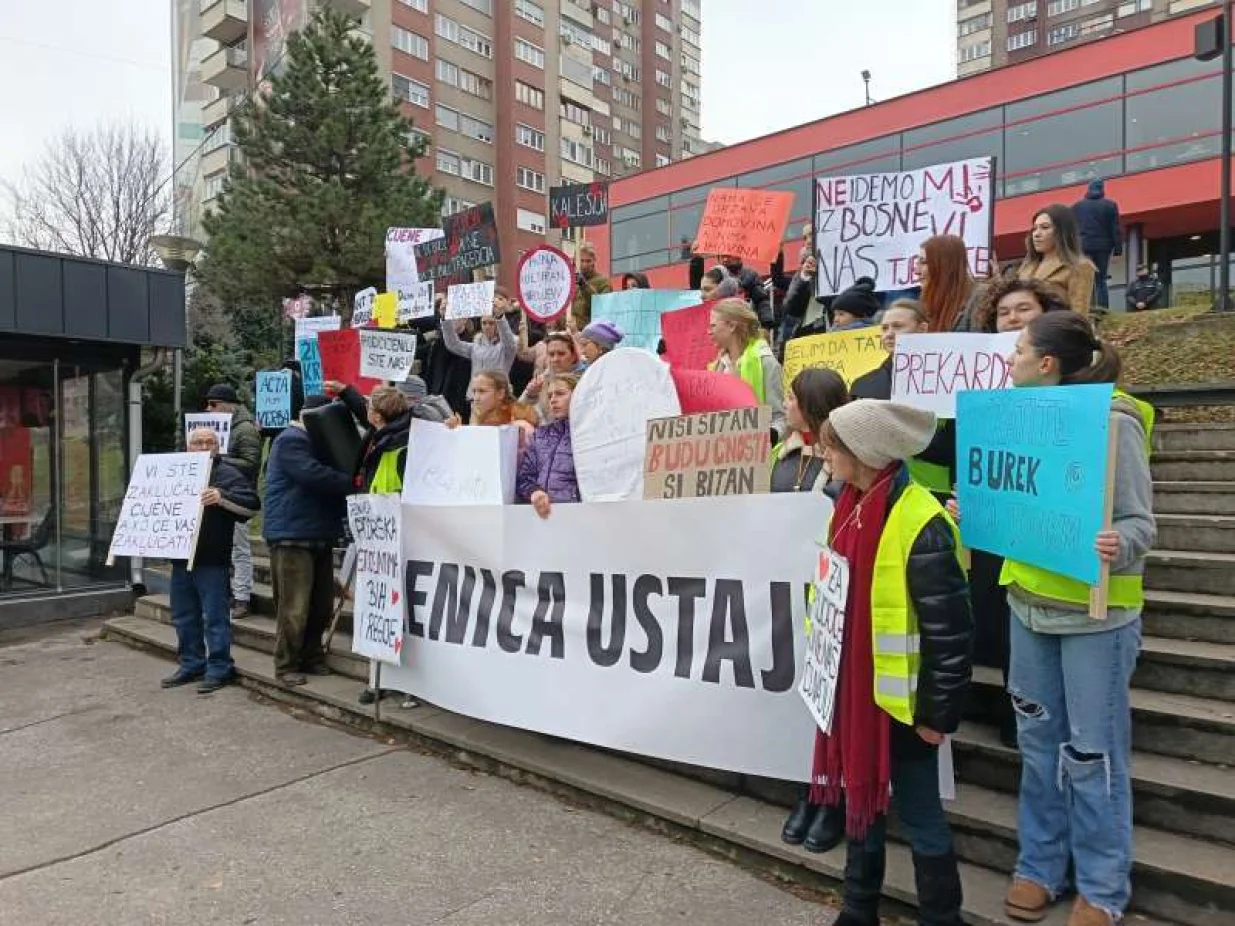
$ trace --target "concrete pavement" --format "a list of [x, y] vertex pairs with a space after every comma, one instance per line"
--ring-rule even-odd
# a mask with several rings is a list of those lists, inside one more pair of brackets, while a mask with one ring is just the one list
[[297, 718], [234, 687], [206, 698], [189, 688], [164, 693], [157, 680], [171, 669], [166, 661], [108, 642], [93, 643], [87, 628], [69, 627], [0, 643], [0, 922], [31, 924], [486, 924], [659, 926], [666, 923], [823, 925], [833, 914], [816, 899], [803, 899], [697, 849], [498, 778], [459, 769], [433, 756]]

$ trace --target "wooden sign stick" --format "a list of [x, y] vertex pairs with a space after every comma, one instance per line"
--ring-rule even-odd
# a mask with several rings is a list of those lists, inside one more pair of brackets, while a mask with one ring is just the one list
[[[1103, 518], [1103, 531], [1111, 530], [1113, 519], [1114, 489], [1118, 451], [1117, 424], [1113, 412], [1108, 422], [1108, 435], [1107, 462], [1105, 478]], [[1104, 621], [1108, 616], [1109, 601], [1110, 562], [1102, 561], [1098, 583], [1091, 587], [1089, 606], [1091, 618]]]

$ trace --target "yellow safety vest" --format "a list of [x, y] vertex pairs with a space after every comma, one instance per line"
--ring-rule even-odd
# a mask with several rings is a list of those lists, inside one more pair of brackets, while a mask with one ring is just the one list
[[914, 482], [933, 492], [946, 495], [952, 493], [952, 483], [950, 471], [947, 466], [932, 463], [916, 458], [910, 458], [905, 461], [910, 475]]
[[739, 359], [738, 366], [739, 376], [752, 388], [758, 402], [762, 405], [765, 400], [762, 360], [759, 349], [764, 342], [757, 337], [749, 343]]
[[381, 457], [373, 479], [368, 491], [373, 494], [396, 494], [401, 492], [402, 484], [402, 474], [399, 469], [398, 460], [402, 448], [384, 452]]

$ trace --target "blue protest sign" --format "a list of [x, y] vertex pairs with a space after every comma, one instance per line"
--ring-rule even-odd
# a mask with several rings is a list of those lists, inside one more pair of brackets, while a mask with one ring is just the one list
[[1104, 505], [1108, 458], [1108, 438], [1113, 388], [1112, 384], [960, 392], [957, 396], [957, 481], [962, 541], [967, 547], [988, 551], [1094, 585], [1100, 582], [1101, 564], [1094, 547], [1097, 534], [1104, 529]]
[[277, 371], [259, 371], [256, 375], [255, 417], [258, 429], [275, 429], [287, 427], [290, 422], [292, 402], [292, 373], [289, 369]]
[[591, 316], [593, 320], [604, 320], [612, 322], [624, 333], [623, 346], [655, 351], [662, 335], [660, 317], [663, 312], [700, 304], [701, 300], [697, 291], [634, 289], [620, 292], [598, 295], [592, 299]]
[[318, 394], [322, 394], [324, 390], [323, 373], [320, 350], [318, 342], [315, 337], [298, 339], [296, 343], [297, 351], [297, 356], [300, 361], [304, 394], [306, 396]]

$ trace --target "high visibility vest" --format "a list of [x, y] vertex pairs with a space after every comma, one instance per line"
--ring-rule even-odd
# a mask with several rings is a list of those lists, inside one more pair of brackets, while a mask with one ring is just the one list
[[759, 349], [763, 344], [762, 340], [756, 338], [749, 343], [738, 361], [738, 371], [740, 378], [750, 385], [759, 403], [763, 404], [765, 400], [762, 360]]
[[396, 494], [401, 492], [402, 486], [402, 474], [399, 467], [400, 448], [382, 453], [380, 460], [373, 479], [368, 491], [373, 494]]
[[945, 495], [952, 493], [952, 483], [950, 470], [947, 466], [931, 463], [915, 458], [910, 458], [905, 461], [910, 475], [914, 482], [932, 492]]

